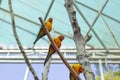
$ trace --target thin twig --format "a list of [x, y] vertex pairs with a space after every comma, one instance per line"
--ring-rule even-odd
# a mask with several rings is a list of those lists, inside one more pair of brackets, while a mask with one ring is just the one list
[[39, 79], [34, 69], [30, 63], [29, 59], [28, 59], [26, 54], [20, 41], [17, 34], [16, 29], [14, 17], [13, 13], [11, 0], [9, 0], [9, 5], [11, 16], [12, 25], [13, 29], [14, 36], [17, 42], [19, 48], [21, 52], [22, 53], [26, 63], [29, 69], [33, 75], [35, 80], [39, 80]]
[[41, 16], [39, 19], [42, 25], [42, 26], [46, 32], [47, 35], [52, 44], [56, 50], [56, 51], [62, 60], [63, 62], [66, 66], [71, 72], [73, 75], [77, 80], [81, 80], [78, 75], [72, 68], [68, 63], [66, 59], [65, 59], [60, 51], [53, 40], [50, 34], [49, 35], [49, 31], [46, 29], [45, 24], [42, 19]]
[[85, 38], [85, 42], [87, 43], [92, 37], [92, 35], [87, 35]]

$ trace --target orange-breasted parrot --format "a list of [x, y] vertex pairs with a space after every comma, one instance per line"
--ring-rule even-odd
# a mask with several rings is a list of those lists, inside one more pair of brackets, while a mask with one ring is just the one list
[[[33, 44], [34, 46], [36, 42], [41, 38], [46, 35], [46, 32], [45, 32], [43, 27], [41, 27], [36, 39], [35, 40]], [[45, 25], [49, 32], [52, 30], [52, 26], [53, 20], [54, 19], [50, 18], [46, 21]]]
[[[82, 65], [75, 63], [77, 64], [72, 64], [72, 67], [78, 75], [84, 71], [84, 69]], [[70, 75], [68, 76], [70, 76], [70, 80], [76, 80], [74, 76], [73, 76], [71, 72], [70, 71]]]
[[[52, 44], [50, 44], [48, 53], [46, 58], [44, 64], [45, 65], [49, 59], [52, 55], [52, 53], [53, 55], [56, 51]], [[54, 41], [58, 48], [62, 47], [61, 46], [61, 43], [64, 38], [64, 37], [65, 36], [62, 35], [58, 36], [58, 37], [54, 39]]]

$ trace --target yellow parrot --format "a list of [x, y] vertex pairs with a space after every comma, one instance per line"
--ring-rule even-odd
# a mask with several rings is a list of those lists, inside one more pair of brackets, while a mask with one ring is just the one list
[[[48, 53], [46, 58], [44, 64], [45, 65], [49, 59], [52, 55], [52, 53], [53, 55], [56, 51], [52, 44], [50, 44]], [[61, 46], [61, 43], [64, 38], [64, 37], [65, 36], [62, 35], [58, 36], [58, 37], [54, 39], [54, 41], [58, 48], [62, 47]]]
[[[72, 63], [72, 67], [78, 75], [84, 71], [84, 70], [83, 66], [77, 63], [73, 64]], [[70, 80], [76, 80], [74, 76], [73, 76], [71, 72], [70, 73]]]
[[[34, 46], [36, 42], [41, 38], [46, 35], [46, 32], [45, 32], [43, 27], [41, 27], [41, 28], [37, 36], [37, 37], [34, 42], [33, 44]], [[52, 27], [53, 19], [51, 18], [49, 18], [46, 22], [45, 24], [47, 29], [48, 29], [49, 33], [52, 29]]]

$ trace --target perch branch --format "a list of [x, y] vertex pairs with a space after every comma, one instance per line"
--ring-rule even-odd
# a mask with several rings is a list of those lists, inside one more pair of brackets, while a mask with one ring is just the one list
[[26, 63], [29, 69], [33, 75], [35, 80], [39, 80], [39, 79], [35, 71], [30, 63], [29, 59], [27, 57], [22, 45], [18, 37], [16, 30], [15, 22], [13, 13], [11, 0], [9, 0], [9, 5], [11, 16], [12, 25], [13, 29], [14, 36], [17, 42], [19, 48], [21, 52], [22, 53]]
[[77, 52], [77, 56], [76, 54], [78, 62], [81, 64], [82, 64], [82, 67], [83, 65], [85, 69], [84, 74], [86, 80], [95, 80], [95, 77], [91, 69], [90, 64], [88, 59], [88, 55], [86, 53], [85, 48], [85, 44], [89, 39], [90, 38], [86, 38], [84, 39], [81, 33], [81, 31], [76, 18], [76, 12], [73, 7], [73, 0], [65, 0], [65, 6], [68, 13], [69, 18], [73, 29], [74, 34], [74, 38], [73, 38], [76, 45]]
[[62, 54], [59, 50], [52, 38], [51, 35], [50, 35], [48, 30], [46, 29], [45, 24], [42, 19], [41, 16], [39, 19], [42, 25], [42, 26], [44, 29], [49, 39], [53, 45], [56, 50], [56, 51], [62, 60], [63, 62], [66, 66], [71, 72], [73, 75], [77, 80], [81, 80], [77, 73], [76, 73], [68, 63], [66, 59], [64, 58]]

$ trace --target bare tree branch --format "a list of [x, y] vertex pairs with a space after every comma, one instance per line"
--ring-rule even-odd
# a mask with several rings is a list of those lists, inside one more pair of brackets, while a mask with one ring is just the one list
[[41, 16], [39, 19], [42, 25], [42, 26], [46, 32], [47, 35], [52, 44], [56, 50], [56, 51], [66, 66], [71, 72], [72, 73], [74, 77], [76, 77], [77, 80], [81, 80], [78, 75], [72, 68], [68, 63], [66, 59], [64, 58], [62, 54], [59, 50], [52, 38], [51, 35], [50, 35], [48, 30], [46, 29], [45, 24], [42, 19]]
[[14, 36], [16, 40], [20, 50], [23, 55], [24, 58], [27, 65], [29, 69], [33, 75], [35, 80], [39, 80], [39, 79], [35, 71], [30, 63], [29, 59], [28, 59], [26, 54], [20, 41], [17, 34], [16, 29], [14, 17], [13, 13], [11, 0], [9, 0], [9, 5], [11, 16], [12, 25], [13, 29]]
[[85, 42], [87, 43], [92, 37], [92, 35], [87, 35], [85, 38]]
[[50, 66], [51, 58], [51, 56], [45, 66], [44, 72], [42, 74], [42, 80], [48, 80], [48, 75]]
[[95, 78], [90, 66], [89, 60], [88, 59], [88, 55], [87, 55], [85, 50], [85, 46], [86, 40], [87, 42], [89, 38], [86, 38], [84, 39], [81, 33], [81, 31], [76, 18], [76, 12], [73, 7], [73, 0], [65, 0], [65, 6], [68, 13], [71, 24], [73, 29], [74, 35], [74, 41], [76, 45], [77, 51], [77, 60], [78, 60], [81, 65], [82, 63], [82, 67], [83, 65], [85, 69], [84, 74], [86, 80], [95, 80]]

